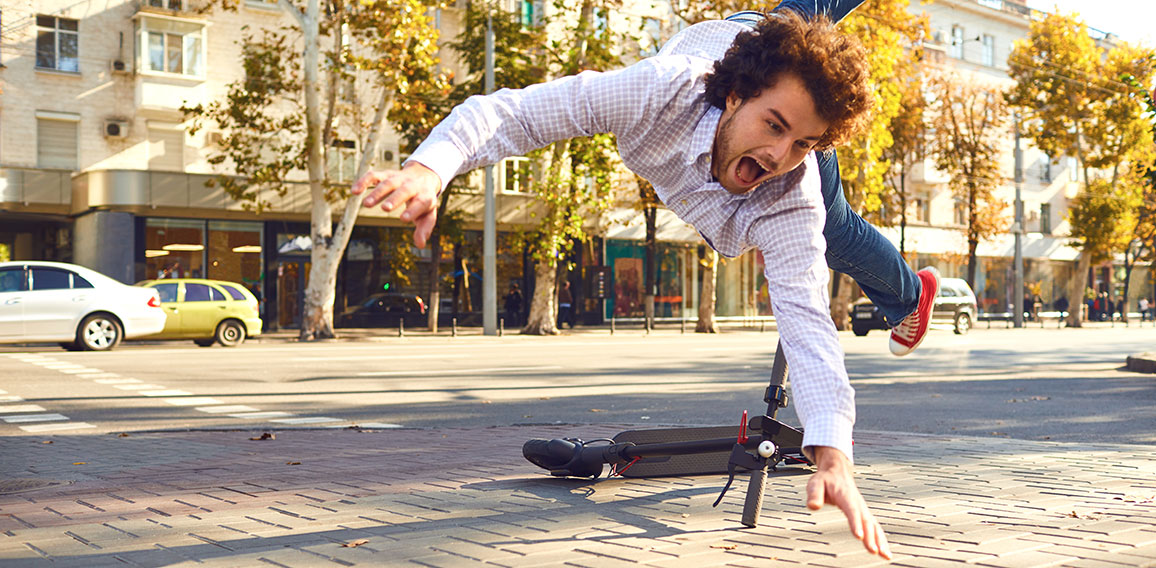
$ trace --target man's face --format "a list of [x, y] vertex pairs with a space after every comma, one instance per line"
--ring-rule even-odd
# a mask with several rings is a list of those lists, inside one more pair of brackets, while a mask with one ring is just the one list
[[828, 128], [828, 122], [819, 117], [813, 100], [800, 79], [791, 72], [780, 76], [773, 87], [764, 89], [758, 96], [743, 100], [732, 93], [728, 99], [717, 129], [712, 153], [711, 172], [721, 185], [732, 194], [746, 193], [771, 178], [788, 172], [798, 167]]

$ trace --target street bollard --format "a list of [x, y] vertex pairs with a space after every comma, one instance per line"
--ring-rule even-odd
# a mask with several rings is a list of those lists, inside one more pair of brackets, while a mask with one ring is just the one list
[[457, 319], [455, 316], [451, 321], [452, 325], [451, 330], [451, 337], [456, 337], [457, 335]]
[[498, 337], [502, 337], [504, 333], [504, 318], [499, 318], [498, 333]]
[[686, 330], [686, 320], [684, 316], [680, 321], [680, 333], [685, 334]]
[[404, 320], [399, 318], [398, 337], [404, 337]]
[[765, 332], [766, 324], [766, 320], [764, 319], [762, 320], [761, 321], [761, 327], [760, 331], [761, 333]]
[[614, 335], [615, 331], [615, 318], [612, 316], [610, 320], [610, 335]]

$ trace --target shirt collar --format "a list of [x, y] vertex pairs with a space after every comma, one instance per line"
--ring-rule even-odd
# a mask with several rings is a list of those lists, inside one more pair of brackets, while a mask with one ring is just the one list
[[721, 117], [722, 110], [710, 104], [696, 126], [690, 142], [688, 157], [688, 166], [700, 161], [709, 166], [715, 136]]

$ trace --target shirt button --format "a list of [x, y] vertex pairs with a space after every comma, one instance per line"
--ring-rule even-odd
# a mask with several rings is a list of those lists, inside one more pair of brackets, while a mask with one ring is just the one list
[[686, 205], [687, 204], [687, 200], [683, 199], [681, 199], [680, 202], [682, 205]]

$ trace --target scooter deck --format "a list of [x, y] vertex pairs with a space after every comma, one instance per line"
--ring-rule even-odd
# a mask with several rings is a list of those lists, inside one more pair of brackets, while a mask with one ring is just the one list
[[[621, 474], [624, 478], [639, 478], [673, 476], [726, 474], [731, 450], [728, 448], [719, 452], [641, 458]], [[728, 426], [630, 430], [621, 432], [613, 438], [615, 443], [632, 443], [637, 445], [680, 442], [726, 438], [737, 438], [738, 427]], [[802, 432], [783, 424], [780, 431], [771, 438], [786, 454], [797, 453], [802, 441]], [[747, 445], [753, 449], [762, 439], [755, 434]]]

